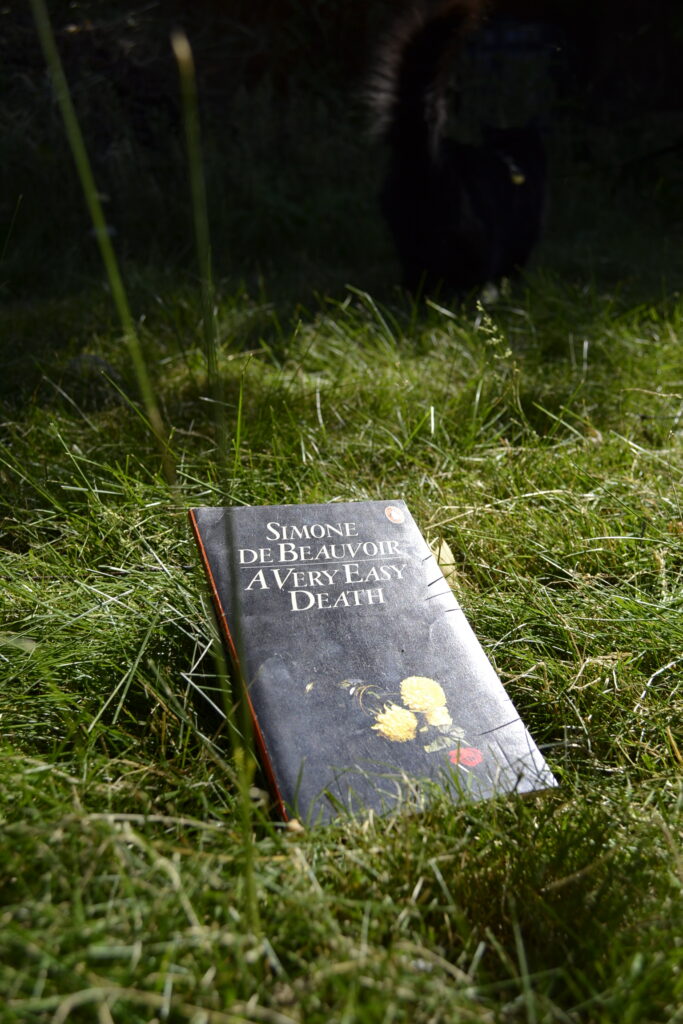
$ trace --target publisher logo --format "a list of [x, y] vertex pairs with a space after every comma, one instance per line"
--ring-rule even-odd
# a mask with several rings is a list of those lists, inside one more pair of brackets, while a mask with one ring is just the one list
[[385, 509], [385, 514], [389, 521], [395, 524], [400, 524], [404, 522], [405, 517], [403, 511], [399, 508], [395, 506], [387, 506]]

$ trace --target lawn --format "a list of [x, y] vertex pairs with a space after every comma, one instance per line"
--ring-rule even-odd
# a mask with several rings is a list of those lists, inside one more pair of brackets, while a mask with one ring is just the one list
[[[680, 169], [662, 165], [644, 181], [612, 173], [616, 149], [578, 125], [559, 124], [553, 144], [553, 191], [546, 236], [528, 272], [493, 304], [412, 301], [395, 287], [397, 269], [373, 202], [382, 157], [333, 95], [293, 97], [286, 115], [305, 132], [275, 122], [267, 89], [235, 98], [227, 137], [209, 109], [202, 134], [215, 281], [197, 268], [182, 132], [154, 125], [169, 143], [162, 151], [125, 134], [92, 162], [96, 180], [110, 175], [105, 207], [140, 350], [163, 426], [163, 455], [144, 404], [52, 96], [14, 77], [2, 110], [6, 225], [0, 241], [4, 372], [0, 385], [0, 478], [2, 573], [0, 640], [0, 991], [6, 1024], [76, 1021], [290, 1024], [429, 1022], [683, 1022], [683, 325]], [[404, 497], [428, 540], [446, 543], [455, 560], [448, 577], [477, 634], [560, 783], [557, 791], [460, 805], [435, 788], [420, 814], [409, 803], [382, 817], [345, 817], [319, 829], [288, 830], [270, 814], [262, 780], [232, 741], [224, 710], [228, 688], [186, 514], [193, 505], [296, 503]], [[98, 117], [81, 96], [85, 142]], [[15, 30], [28, 48], [34, 31], [28, 22]], [[585, 162], [586, 138], [597, 159]]]

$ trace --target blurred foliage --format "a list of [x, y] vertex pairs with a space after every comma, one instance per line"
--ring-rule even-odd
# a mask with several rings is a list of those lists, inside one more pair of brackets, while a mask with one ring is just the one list
[[[129, 0], [53, 0], [50, 13], [117, 251], [125, 262], [185, 272], [194, 262], [177, 70], [168, 40], [172, 28], [182, 23], [192, 43], [196, 61], [214, 255], [218, 275], [244, 280], [253, 291], [262, 277], [289, 271], [286, 289], [302, 296], [353, 282], [374, 292], [394, 284], [398, 276], [377, 209], [376, 194], [383, 167], [382, 149], [370, 143], [363, 95], [377, 42], [403, 4], [397, 0], [173, 0], [134, 4]], [[602, 205], [613, 201], [625, 212], [632, 203], [618, 194], [623, 187], [637, 192], [642, 209], [654, 203], [671, 226], [680, 223], [683, 189], [683, 37], [679, 5], [668, 0], [587, 3], [494, 0], [489, 27], [469, 49], [461, 82], [463, 96], [454, 130], [477, 132], [482, 121], [540, 116], [547, 127], [552, 164], [553, 216], [563, 215], [566, 188], [571, 202], [592, 174]], [[98, 258], [27, 3], [11, 0], [0, 7], [0, 295], [19, 300], [43, 290], [64, 292], [91, 280]]]

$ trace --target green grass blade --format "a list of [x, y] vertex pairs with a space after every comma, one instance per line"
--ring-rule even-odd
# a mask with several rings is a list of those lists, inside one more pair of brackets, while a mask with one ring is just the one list
[[156, 399], [136, 329], [116, 256], [112, 245], [88, 154], [57, 47], [44, 0], [30, 0], [32, 10], [41, 45], [50, 73], [85, 200], [93, 224], [95, 235], [107, 276], [147, 417], [161, 452], [164, 471], [167, 482], [174, 483], [175, 470], [167, 433]]
[[227, 454], [227, 429], [223, 388], [218, 366], [218, 338], [216, 321], [209, 220], [203, 162], [194, 60], [189, 40], [181, 30], [172, 34], [171, 41], [179, 72], [181, 91], [183, 119], [188, 163], [196, 250], [201, 286], [203, 332], [209, 385], [214, 404], [217, 447], [222, 460]]

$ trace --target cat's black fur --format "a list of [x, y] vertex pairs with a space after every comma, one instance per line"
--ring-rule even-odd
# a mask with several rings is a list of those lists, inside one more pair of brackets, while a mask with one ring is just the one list
[[483, 131], [481, 144], [473, 145], [444, 138], [446, 82], [454, 48], [477, 21], [478, 1], [452, 0], [426, 6], [398, 24], [384, 49], [374, 99], [381, 132], [390, 147], [389, 167], [380, 202], [402, 265], [404, 285], [412, 291], [444, 289], [461, 293], [513, 276], [525, 263], [540, 234], [545, 192], [545, 156], [539, 128], [531, 126]]

